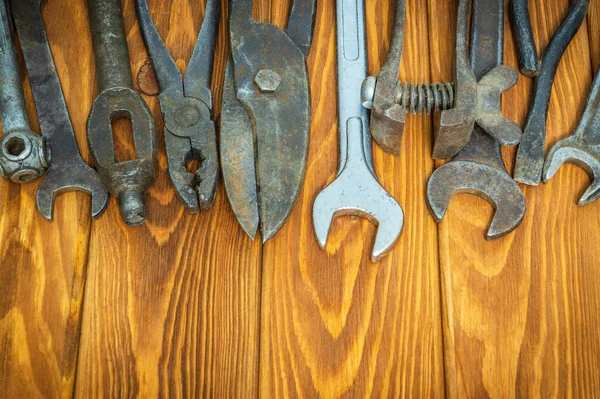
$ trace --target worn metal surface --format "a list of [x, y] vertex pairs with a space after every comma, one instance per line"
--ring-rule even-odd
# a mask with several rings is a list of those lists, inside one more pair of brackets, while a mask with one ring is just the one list
[[50, 154], [47, 148], [45, 139], [31, 130], [26, 110], [19, 64], [11, 30], [10, 17], [7, 0], [0, 0], [0, 51], [2, 55], [0, 59], [0, 109], [3, 131], [3, 136], [0, 142], [0, 174], [3, 178], [8, 179], [16, 183], [24, 183], [32, 181], [41, 176], [49, 165], [50, 159]]
[[[427, 184], [427, 201], [431, 212], [438, 223], [442, 221], [452, 196], [458, 193], [468, 193], [480, 196], [488, 201], [496, 210], [493, 220], [486, 236], [489, 239], [499, 238], [513, 230], [521, 223], [525, 212], [525, 199], [519, 187], [508, 173], [503, 162], [499, 144], [479, 126], [475, 126], [467, 145], [448, 163], [435, 170]], [[474, 0], [471, 45], [471, 64], [476, 78], [486, 79], [501, 64], [503, 57], [503, 0]], [[496, 112], [491, 115], [498, 115], [500, 111], [500, 101], [495, 102]], [[484, 119], [484, 124], [489, 122]]]
[[[157, 140], [154, 120], [150, 110], [139, 94], [133, 90], [133, 83], [125, 28], [122, 15], [121, 0], [88, 0], [88, 9], [90, 18], [93, 44], [100, 93], [95, 100], [87, 122], [87, 135], [89, 147], [102, 181], [110, 193], [118, 198], [121, 216], [125, 223], [134, 227], [144, 222], [146, 217], [145, 194], [154, 181], [157, 156]], [[116, 162], [112, 128], [112, 122], [122, 118], [128, 118], [131, 122], [136, 158], [121, 162]]]
[[238, 220], [247, 234], [254, 239], [260, 224], [262, 242], [267, 241], [281, 228], [289, 216], [302, 186], [306, 165], [311, 116], [310, 97], [306, 59], [312, 38], [316, 1], [312, 0], [294, 0], [285, 32], [272, 24], [257, 21], [252, 18], [252, 0], [232, 0], [230, 4], [230, 29], [231, 57], [225, 80], [221, 121], [220, 151], [223, 176], [229, 200]]
[[52, 155], [52, 161], [45, 178], [38, 189], [37, 198], [38, 209], [48, 219], [52, 219], [54, 198], [65, 191], [82, 191], [92, 196], [92, 204], [91, 211], [93, 216], [99, 216], [107, 202], [108, 194], [95, 170], [91, 168], [83, 161], [79, 152], [60, 83], [49, 46], [42, 18], [42, 7], [46, 2], [42, 0], [22, 0], [12, 2], [12, 11], [28, 73], [42, 133], [46, 139], [48, 147]]
[[398, 155], [401, 149], [402, 139], [406, 118], [407, 109], [396, 103], [396, 89], [404, 39], [406, 8], [406, 0], [395, 0], [395, 22], [393, 28], [391, 41], [388, 50], [387, 57], [376, 79], [370, 117], [370, 131], [375, 140], [386, 152]]
[[587, 12], [590, 0], [574, 0], [564, 20], [550, 41], [542, 56], [541, 67], [535, 81], [534, 95], [526, 119], [522, 139], [517, 152], [514, 174], [514, 179], [519, 182], [534, 186], [538, 185], [541, 179], [544, 162], [545, 141], [546, 133], [546, 121], [551, 91], [555, 76], [561, 57], [582, 23]]
[[584, 169], [590, 176], [592, 183], [577, 203], [581, 206], [588, 204], [600, 198], [600, 68], [596, 74], [586, 105], [583, 115], [577, 128], [572, 135], [556, 143], [549, 152], [544, 165], [543, 178], [544, 183], [550, 180], [564, 163], [573, 163]]
[[369, 133], [369, 123], [366, 110], [363, 106], [359, 95], [363, 81], [367, 75], [367, 55], [364, 0], [336, 0], [336, 38], [337, 42], [339, 149], [340, 162], [336, 179], [317, 195], [313, 207], [313, 221], [317, 239], [321, 247], [325, 247], [332, 222], [334, 217], [345, 215], [358, 215], [366, 218], [378, 226], [377, 233], [371, 256], [372, 261], [377, 261], [390, 251], [400, 236], [404, 222], [404, 214], [400, 205], [380, 184], [375, 174], [372, 156], [371, 137]]
[[[135, 8], [143, 38], [161, 91], [159, 97], [164, 123], [164, 135], [170, 178], [179, 198], [189, 212], [194, 213], [211, 208], [215, 198], [219, 172], [215, 127], [212, 119], [212, 101], [211, 84], [215, 45], [220, 11], [220, 0], [208, 0], [202, 25], [184, 77], [180, 72], [157, 31], [149, 11], [146, 0], [135, 0]], [[192, 173], [188, 172], [187, 165], [193, 160], [198, 161], [199, 167]]]
[[[474, 16], [479, 12], [484, 12], [476, 1], [471, 8], [471, 0], [460, 0], [458, 5], [457, 24], [457, 32], [455, 52], [455, 107], [441, 113], [440, 127], [434, 144], [433, 159], [441, 159], [453, 157], [465, 146], [469, 139], [476, 123], [488, 134], [495, 138], [501, 145], [514, 145], [519, 143], [521, 131], [518, 125], [503, 116], [499, 106], [502, 93], [516, 84], [518, 76], [513, 68], [502, 65], [491, 68], [481, 75], [479, 81], [469, 63], [468, 39], [469, 33], [469, 15], [472, 7]], [[471, 40], [477, 41], [480, 34], [491, 35], [495, 29], [496, 36], [503, 28], [494, 21], [482, 21], [483, 25], [473, 31]], [[483, 44], [482, 48], [474, 51], [493, 51]], [[501, 48], [494, 51], [501, 52]]]
[[521, 73], [529, 77], [535, 77], [540, 67], [540, 63], [531, 25], [528, 4], [528, 0], [510, 0], [509, 5], [509, 12], [512, 31], [516, 44], [518, 59]]

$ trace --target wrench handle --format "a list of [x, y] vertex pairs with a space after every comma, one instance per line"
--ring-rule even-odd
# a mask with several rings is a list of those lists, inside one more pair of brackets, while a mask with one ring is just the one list
[[92, 37], [99, 87], [101, 92], [107, 89], [116, 87], [133, 88], [133, 82], [125, 27], [122, 13], [121, 0], [88, 0], [88, 8], [91, 26]]
[[29, 124], [25, 104], [19, 63], [12, 35], [8, 10], [7, 0], [0, 0], [0, 50], [3, 54], [0, 58], [0, 80], [2, 84], [0, 87], [0, 101], [1, 117], [3, 125], [3, 132], [8, 132], [20, 129], [29, 129]]
[[[363, 152], [370, 170], [375, 177], [372, 156], [372, 147], [367, 112], [361, 102], [361, 90], [362, 84], [367, 75], [367, 53], [364, 0], [336, 0], [336, 24], [337, 58], [338, 106], [339, 140], [339, 173], [345, 167], [349, 153], [356, 153], [358, 149]], [[362, 122], [362, 129], [348, 129], [349, 120], [359, 118]], [[349, 134], [358, 134], [362, 131], [361, 141], [348, 137]], [[362, 143], [362, 149], [348, 148], [349, 144]]]

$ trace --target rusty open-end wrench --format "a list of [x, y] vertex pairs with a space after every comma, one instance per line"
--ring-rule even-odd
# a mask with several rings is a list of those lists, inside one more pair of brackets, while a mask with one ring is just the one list
[[321, 248], [325, 247], [333, 218], [342, 215], [361, 215], [378, 225], [378, 229], [371, 257], [372, 261], [376, 261], [389, 252], [399, 237], [403, 227], [404, 217], [402, 209], [395, 199], [380, 185], [374, 170], [367, 112], [360, 99], [361, 87], [367, 73], [367, 56], [364, 0], [336, 0], [336, 24], [338, 77], [339, 167], [336, 179], [317, 195], [313, 208], [313, 221], [316, 235]]
[[38, 210], [50, 221], [53, 215], [53, 203], [57, 195], [67, 191], [82, 191], [92, 195], [92, 216], [99, 216], [107, 202], [108, 194], [95, 170], [89, 167], [82, 159], [77, 144], [59, 79], [49, 46], [42, 17], [42, 7], [47, 2], [43, 0], [21, 0], [12, 2], [12, 11], [28, 73], [42, 133], [46, 139], [52, 155], [52, 161], [46, 177], [38, 188], [37, 199]]
[[556, 143], [549, 152], [544, 165], [543, 178], [544, 183], [550, 180], [564, 163], [573, 163], [583, 168], [593, 180], [590, 186], [579, 200], [579, 205], [586, 205], [600, 198], [600, 68], [596, 74], [580, 124], [572, 135]]
[[[486, 236], [489, 239], [499, 238], [516, 228], [523, 219], [525, 211], [525, 199], [519, 187], [507, 172], [501, 156], [500, 145], [479, 126], [475, 126], [467, 144], [451, 161], [437, 169], [430, 177], [427, 188], [427, 197], [428, 205], [435, 219], [439, 224], [444, 216], [452, 196], [457, 193], [468, 193], [480, 196], [487, 200], [496, 210], [493, 220]], [[503, 45], [503, 0], [474, 0], [473, 17], [471, 37], [471, 66], [477, 78], [481, 78], [480, 82], [493, 77], [502, 61]], [[500, 101], [496, 105], [496, 116], [500, 111]], [[485, 118], [482, 123], [488, 123]]]

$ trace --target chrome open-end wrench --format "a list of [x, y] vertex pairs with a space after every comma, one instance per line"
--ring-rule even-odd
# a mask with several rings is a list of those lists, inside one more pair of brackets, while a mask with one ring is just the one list
[[[154, 120], [151, 112], [142, 98], [133, 88], [133, 84], [126, 33], [122, 13], [121, 0], [87, 0], [91, 26], [93, 43], [100, 93], [95, 100], [87, 122], [87, 135], [89, 148], [101, 178], [110, 193], [118, 198], [121, 216], [127, 225], [134, 226], [143, 223], [146, 217], [145, 194], [154, 181], [157, 156], [157, 138]], [[136, 158], [121, 162], [116, 162], [112, 128], [112, 121], [122, 118], [128, 118], [131, 122]]]
[[26, 111], [19, 63], [11, 30], [10, 16], [7, 0], [0, 0], [0, 83], [0, 109], [3, 131], [3, 135], [0, 145], [0, 175], [17, 183], [24, 183], [32, 181], [41, 176], [49, 165], [50, 158], [45, 139], [31, 130]]
[[365, 217], [378, 226], [378, 229], [371, 257], [372, 261], [377, 261], [389, 252], [400, 236], [404, 222], [404, 213], [397, 201], [381, 186], [375, 174], [372, 156], [372, 147], [367, 112], [361, 102], [361, 86], [367, 75], [367, 54], [364, 0], [336, 0], [336, 24], [338, 81], [339, 158], [339, 167], [336, 179], [317, 195], [313, 207], [313, 221], [316, 235], [321, 248], [325, 247], [334, 216], [357, 215]]
[[38, 189], [37, 198], [38, 210], [48, 219], [52, 219], [54, 198], [65, 191], [82, 191], [92, 195], [92, 216], [98, 216], [104, 209], [108, 198], [108, 194], [95, 170], [89, 167], [82, 159], [77, 144], [59, 79], [49, 46], [42, 17], [42, 7], [47, 2], [43, 0], [21, 0], [12, 2], [12, 10], [31, 85], [42, 133], [45, 138], [52, 155], [52, 161], [46, 177]]
[[584, 169], [592, 179], [592, 183], [580, 199], [578, 204], [582, 206], [590, 203], [600, 198], [600, 70], [599, 68], [593, 83], [580, 124], [572, 135], [556, 143], [549, 152], [544, 165], [543, 178], [544, 183], [550, 180], [564, 163], [573, 163]]

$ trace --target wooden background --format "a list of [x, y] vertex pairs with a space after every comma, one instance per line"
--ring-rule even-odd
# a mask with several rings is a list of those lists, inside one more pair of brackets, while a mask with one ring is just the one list
[[[314, 42], [308, 61], [311, 79], [313, 124], [305, 186], [285, 227], [263, 247], [247, 238], [234, 218], [221, 184], [214, 208], [195, 217], [186, 213], [171, 189], [161, 133], [158, 179], [148, 194], [149, 218], [143, 227], [129, 228], [122, 223], [114, 197], [102, 218], [90, 220], [90, 200], [85, 194], [67, 193], [56, 200], [55, 222], [45, 221], [35, 208], [36, 183], [23, 186], [0, 182], [0, 397], [291, 397], [484, 397], [503, 398], [600, 397], [600, 202], [579, 209], [575, 203], [590, 181], [584, 171], [566, 165], [548, 185], [524, 188], [528, 210], [520, 229], [502, 239], [488, 243], [482, 238], [494, 211], [484, 200], [464, 194], [455, 198], [442, 225], [436, 225], [425, 206], [425, 185], [435, 166], [431, 153], [434, 118], [422, 116], [409, 117], [401, 157], [390, 156], [375, 147], [375, 166], [383, 184], [407, 212], [404, 233], [394, 251], [377, 265], [368, 260], [376, 228], [361, 218], [337, 218], [325, 253], [318, 248], [311, 223], [311, 205], [317, 193], [335, 177], [337, 147], [334, 0], [318, 1]], [[49, 1], [44, 14], [51, 45], [83, 157], [90, 162], [85, 136], [85, 122], [97, 89], [85, 0]], [[450, 79], [457, 0], [409, 0], [401, 79], [426, 82]], [[600, 64], [600, 1], [592, 1], [588, 16], [558, 68], [549, 111], [548, 146], [571, 133], [579, 121], [595, 70]], [[202, 0], [147, 0], [160, 33], [183, 72], [191, 54], [205, 6]], [[385, 56], [392, 23], [393, 0], [366, 0], [370, 72], [376, 74]], [[568, 9], [569, 0], [530, 0], [532, 22], [539, 48], [544, 48]], [[147, 57], [135, 18], [133, 0], [123, 1], [134, 76], [147, 64]], [[523, 124], [533, 81], [520, 75], [519, 84], [504, 96], [505, 114]], [[284, 26], [289, 0], [254, 0], [254, 17]], [[221, 24], [213, 87], [219, 109], [227, 45], [225, 12]], [[516, 66], [514, 46], [507, 23], [505, 63]], [[132, 142], [125, 134], [118, 145], [119, 156], [132, 156]], [[25, 86], [33, 127], [39, 131], [28, 82]], [[157, 97], [145, 96], [157, 119], [161, 121]], [[505, 149], [506, 160], [511, 166], [515, 149]]]

